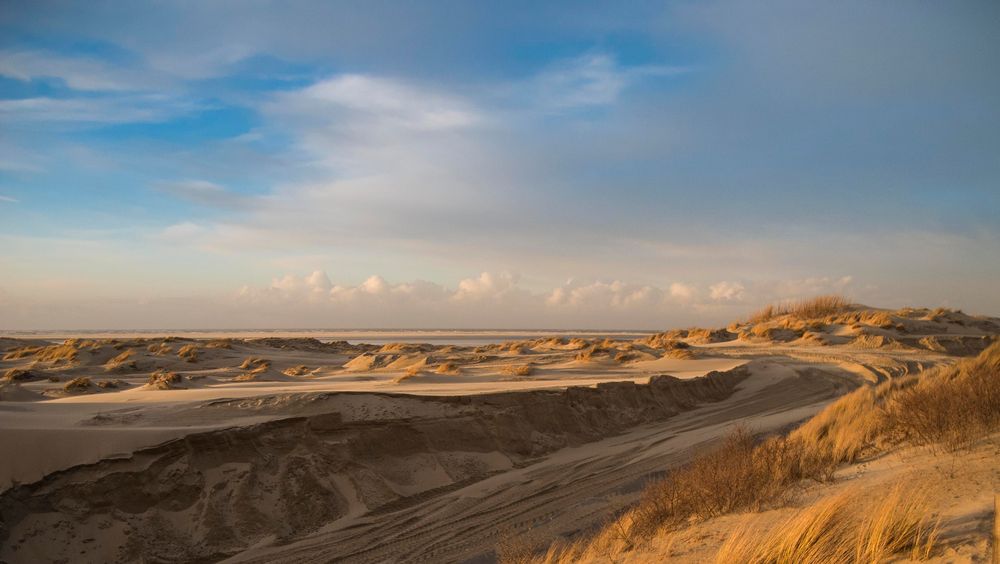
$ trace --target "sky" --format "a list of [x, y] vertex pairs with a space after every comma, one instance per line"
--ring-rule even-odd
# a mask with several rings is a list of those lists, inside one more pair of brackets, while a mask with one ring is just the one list
[[867, 305], [948, 307], [1000, 315], [1000, 2], [812, 1], [550, 2], [107, 1], [69, 2], [0, 0], [0, 330], [226, 328], [537, 328], [651, 329], [727, 323], [766, 303], [836, 292]]

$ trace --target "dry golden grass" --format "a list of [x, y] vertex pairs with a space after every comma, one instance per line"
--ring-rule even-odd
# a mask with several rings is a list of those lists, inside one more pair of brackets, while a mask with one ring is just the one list
[[75, 392], [86, 391], [90, 389], [92, 385], [91, 379], [88, 377], [78, 377], [67, 382], [63, 387], [64, 390], [68, 392]]
[[881, 562], [892, 556], [903, 554], [911, 560], [925, 560], [930, 556], [938, 535], [938, 525], [930, 519], [927, 504], [915, 489], [895, 486], [881, 499], [872, 504], [868, 502], [874, 492], [849, 491], [821, 501], [804, 509], [765, 535], [761, 535], [749, 527], [739, 529], [727, 539], [716, 556], [717, 563], [774, 564], [813, 562]]
[[158, 389], [171, 389], [176, 387], [182, 383], [183, 379], [179, 374], [162, 369], [159, 369], [150, 374], [147, 384]]
[[691, 328], [686, 331], [686, 338], [695, 343], [705, 343], [726, 342], [734, 339], [738, 336], [724, 328], [717, 329]]
[[157, 343], [148, 345], [147, 350], [148, 352], [157, 356], [162, 356], [171, 353], [173, 349], [171, 346], [164, 342], [160, 342], [162, 343]]
[[122, 380], [115, 379], [113, 380], [104, 380], [96, 382], [96, 386], [103, 389], [117, 389], [127, 387], [128, 383]]
[[900, 390], [886, 402], [886, 417], [891, 430], [897, 433], [899, 439], [922, 445], [941, 445], [950, 448], [967, 447], [981, 438], [1000, 428], [1000, 342], [996, 342], [975, 358], [964, 360], [951, 367], [930, 371], [905, 389]]
[[36, 374], [30, 370], [18, 368], [11, 368], [6, 371], [0, 380], [7, 381], [30, 381], [41, 377], [40, 375]]
[[597, 345], [593, 345], [584, 349], [575, 355], [575, 360], [580, 361], [591, 361], [600, 356], [610, 356], [611, 350], [605, 347]]
[[778, 317], [789, 315], [801, 319], [815, 319], [840, 313], [852, 307], [851, 302], [842, 296], [836, 295], [825, 295], [808, 299], [769, 305], [751, 314], [747, 321], [752, 324], [764, 323]]
[[623, 351], [616, 354], [615, 353], [614, 360], [619, 363], [626, 363], [641, 359], [640, 355], [634, 352], [629, 352]]
[[720, 446], [696, 456], [689, 464], [672, 470], [662, 479], [645, 488], [640, 502], [590, 538], [571, 543], [554, 545], [538, 562], [573, 562], [617, 554], [630, 550], [667, 531], [680, 530], [695, 521], [702, 521], [738, 510], [758, 510], [783, 498], [789, 491], [789, 485], [806, 477], [810, 467], [803, 465], [802, 444], [779, 437], [769, 439], [758, 445], [747, 430], [738, 428], [726, 438]]
[[239, 367], [240, 369], [249, 370], [256, 370], [269, 368], [271, 364], [270, 360], [259, 357], [252, 356], [245, 359]]
[[7, 361], [12, 360], [18, 360], [30, 357], [42, 350], [42, 347], [38, 346], [27, 346], [13, 349], [6, 352], [3, 357], [3, 360]]
[[132, 358], [133, 353], [132, 349], [127, 349], [111, 359], [104, 365], [106, 371], [113, 372], [122, 372], [135, 370], [139, 369], [136, 363]]
[[504, 367], [501, 371], [504, 374], [510, 376], [530, 376], [534, 371], [534, 366], [530, 363], [520, 365], [509, 365]]
[[461, 370], [459, 366], [453, 362], [444, 362], [437, 366], [435, 370], [436, 374], [449, 375], [457, 375], [461, 373]]
[[231, 349], [233, 340], [229, 338], [223, 339], [217, 339], [206, 342], [204, 345], [205, 348], [218, 349]]
[[862, 309], [860, 310], [844, 312], [829, 318], [830, 323], [845, 325], [850, 325], [854, 324], [867, 325], [887, 329], [901, 327], [905, 329], [894, 316], [892, 312], [882, 310], [868, 309]]
[[198, 358], [198, 349], [196, 345], [192, 344], [188, 344], [178, 349], [178, 357], [191, 363], [197, 362]]
[[290, 367], [284, 370], [283, 373], [288, 376], [303, 376], [311, 372], [310, 368], [304, 365], [295, 365], [297, 366]]
[[77, 360], [79, 350], [71, 344], [65, 343], [61, 345], [53, 345], [45, 347], [38, 351], [34, 355], [36, 360], [56, 363], [65, 362], [71, 362]]

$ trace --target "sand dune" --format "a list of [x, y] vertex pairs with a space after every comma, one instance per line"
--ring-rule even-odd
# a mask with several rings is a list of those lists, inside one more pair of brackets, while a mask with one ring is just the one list
[[0, 463], [1, 558], [10, 562], [74, 559], [124, 562], [138, 559], [266, 561], [457, 561], [491, 555], [503, 531], [558, 537], [596, 524], [634, 500], [646, 477], [685, 460], [693, 449], [723, 435], [735, 423], [751, 424], [762, 433], [796, 424], [849, 390], [947, 364], [986, 347], [1000, 330], [998, 320], [942, 310], [877, 310], [848, 304], [812, 317], [781, 309], [722, 329], [685, 329], [628, 340], [549, 336], [477, 346], [396, 343], [369, 345], [301, 338], [207, 339], [137, 336], [116, 339], [0, 340], [0, 419], [2, 452], [26, 453]]

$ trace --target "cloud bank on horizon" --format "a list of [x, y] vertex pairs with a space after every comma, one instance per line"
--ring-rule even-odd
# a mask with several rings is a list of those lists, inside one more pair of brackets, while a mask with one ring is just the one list
[[0, 23], [0, 329], [208, 327], [545, 327], [646, 328], [726, 322], [766, 302], [836, 291], [871, 305], [944, 305], [997, 315], [1000, 308], [1000, 81], [992, 59], [1000, 49], [1000, 5], [989, 1], [936, 4], [764, 1], [634, 3], [628, 6], [453, 2], [357, 4], [318, 2], [101, 3], [41, 2], [5, 4]]

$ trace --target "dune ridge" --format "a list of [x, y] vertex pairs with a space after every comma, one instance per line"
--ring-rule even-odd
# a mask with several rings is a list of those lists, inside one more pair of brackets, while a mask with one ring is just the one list
[[[617, 433], [641, 423], [664, 419], [702, 403], [726, 398], [747, 375], [744, 367], [687, 380], [657, 376], [648, 384], [610, 383], [588, 388], [453, 397], [383, 396], [374, 401], [391, 404], [388, 417], [347, 422], [337, 410], [305, 417], [291, 417], [245, 427], [193, 434], [119, 458], [56, 472], [37, 483], [15, 487], [0, 495], [0, 513], [6, 526], [0, 531], [5, 559], [28, 554], [48, 561], [66, 557], [79, 539], [87, 538], [87, 554], [114, 555], [113, 561], [132, 561], [147, 553], [168, 560], [215, 559], [238, 552], [265, 538], [301, 536], [337, 519], [363, 511], [368, 512], [431, 489], [451, 487], [509, 469], [566, 446], [577, 445]], [[62, 544], [44, 533], [58, 527]], [[337, 403], [335, 396], [325, 399], [331, 408]]]

